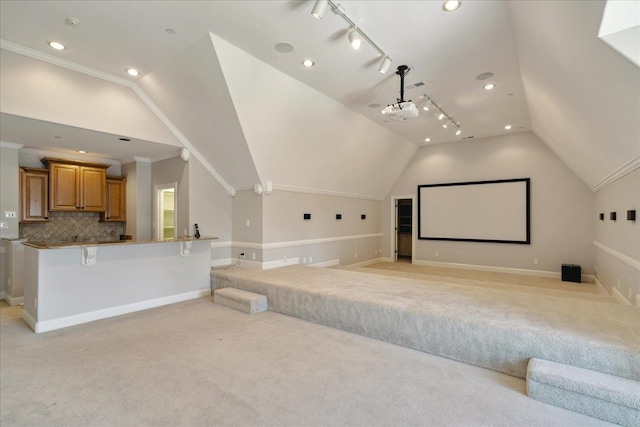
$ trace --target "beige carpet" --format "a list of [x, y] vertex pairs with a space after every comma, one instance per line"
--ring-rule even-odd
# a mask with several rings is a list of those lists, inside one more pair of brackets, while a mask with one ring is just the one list
[[0, 303], [0, 426], [11, 426], [433, 426], [564, 426], [605, 426], [611, 424], [532, 400], [525, 395], [525, 382], [520, 379], [271, 312], [252, 316], [214, 305], [209, 297], [40, 334], [34, 334], [21, 319], [21, 308]]

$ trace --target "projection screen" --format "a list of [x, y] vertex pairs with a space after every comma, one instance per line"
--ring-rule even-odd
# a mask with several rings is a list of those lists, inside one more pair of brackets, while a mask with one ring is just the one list
[[446, 240], [503, 243], [530, 244], [530, 178], [423, 185], [418, 185], [418, 238], [428, 240]]

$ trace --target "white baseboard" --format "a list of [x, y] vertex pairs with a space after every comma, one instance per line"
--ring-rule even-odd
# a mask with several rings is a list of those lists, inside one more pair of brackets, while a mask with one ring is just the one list
[[26, 308], [23, 308], [22, 313], [22, 317], [25, 322], [30, 326], [32, 330], [36, 331], [36, 323], [37, 323], [35, 319], [31, 314], [27, 312]]
[[10, 295], [6, 294], [5, 297], [5, 301], [11, 306], [15, 306], [24, 304], [24, 297], [11, 297]]
[[415, 260], [414, 258], [413, 264], [419, 265], [462, 269], [486, 271], [493, 272], [514, 274], [555, 278], [561, 279], [561, 273], [548, 271], [522, 269], [503, 267], [476, 265], [453, 263], [429, 261]]
[[604, 287], [598, 279], [598, 278], [594, 276], [594, 281], [599, 290], [608, 296], [611, 296]]
[[269, 269], [281, 267], [291, 265], [299, 264], [299, 258], [288, 258], [285, 260], [280, 260], [265, 262], [262, 263], [262, 269]]
[[335, 266], [339, 265], [339, 259], [335, 259], [333, 260], [328, 261], [312, 264], [310, 264], [310, 266], [324, 268]]
[[36, 321], [30, 314], [23, 310], [23, 318], [36, 333], [40, 333], [89, 322], [153, 308], [210, 295], [212, 290], [209, 288], [150, 300], [85, 313], [44, 321]]
[[612, 290], [613, 297], [621, 304], [626, 305], [633, 305], [629, 301], [623, 294], [619, 292], [617, 288], [613, 287]]

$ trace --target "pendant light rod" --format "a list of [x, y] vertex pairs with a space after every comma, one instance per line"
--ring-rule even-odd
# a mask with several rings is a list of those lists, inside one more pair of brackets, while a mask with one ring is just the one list
[[333, 2], [332, 0], [328, 0], [328, 3], [331, 7], [333, 11], [344, 19], [354, 31], [358, 33], [365, 40], [377, 51], [384, 57], [391, 59], [386, 52], [381, 49], [362, 29], [347, 16], [344, 8], [341, 4]]

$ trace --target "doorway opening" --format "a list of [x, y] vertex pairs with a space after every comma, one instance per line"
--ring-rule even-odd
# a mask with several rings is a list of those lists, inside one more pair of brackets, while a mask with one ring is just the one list
[[159, 241], [170, 239], [175, 239], [177, 236], [177, 183], [164, 184], [155, 186], [156, 200], [156, 221], [155, 238]]
[[397, 198], [395, 204], [395, 262], [406, 262], [411, 263], [413, 254], [413, 198]]
[[397, 199], [397, 212], [396, 217], [397, 227], [397, 262], [411, 262], [412, 256], [412, 199]]

